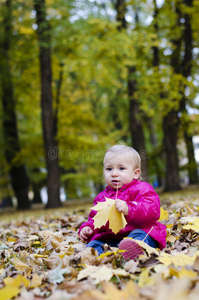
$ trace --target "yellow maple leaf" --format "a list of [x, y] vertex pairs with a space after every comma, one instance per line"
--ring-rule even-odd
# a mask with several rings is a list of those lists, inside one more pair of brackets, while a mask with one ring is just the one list
[[12, 299], [12, 298], [17, 296], [20, 292], [20, 289], [16, 287], [12, 286], [6, 286], [2, 288], [1, 287], [0, 294], [0, 299], [4, 300], [8, 300]]
[[188, 224], [183, 226], [183, 229], [190, 230], [192, 230], [196, 232], [199, 232], [199, 218], [197, 217], [189, 217], [185, 218], [181, 218], [182, 222], [184, 221], [185, 223], [187, 220]]
[[30, 282], [27, 278], [20, 274], [15, 277], [8, 277], [4, 279], [5, 288], [4, 286], [0, 291], [0, 299], [4, 300], [8, 300], [12, 298], [17, 296], [20, 292], [21, 291], [20, 287], [23, 286], [27, 287], [28, 286]]
[[198, 233], [199, 231], [199, 226], [197, 225], [193, 225], [189, 224], [191, 225], [186, 225], [182, 227], [183, 229], [188, 230], [192, 230]]
[[138, 243], [145, 251], [146, 252], [147, 252], [150, 257], [150, 254], [154, 254], [159, 255], [159, 251], [156, 249], [150, 246], [143, 241], [135, 239], [136, 243]]
[[95, 228], [99, 228], [106, 224], [108, 220], [109, 222], [109, 227], [115, 234], [117, 233], [126, 226], [127, 223], [123, 214], [117, 210], [115, 204], [115, 200], [113, 199], [107, 198], [105, 197], [106, 200], [107, 201], [99, 203], [90, 209], [92, 209], [98, 212], [97, 213], [96, 216], [92, 219], [94, 219], [94, 226]]
[[18, 275], [17, 276], [13, 278], [14, 277], [8, 277], [4, 279], [4, 283], [6, 286], [19, 288], [22, 284], [23, 285], [26, 287], [29, 285], [30, 281], [24, 276], [20, 274]]
[[167, 220], [168, 218], [168, 211], [164, 210], [164, 209], [162, 206], [160, 209], [160, 217], [158, 221]]
[[191, 257], [187, 255], [183, 254], [172, 255], [162, 252], [160, 256], [156, 258], [160, 261], [160, 262], [167, 266], [171, 265], [172, 264], [179, 266], [192, 265], [194, 264], [196, 258], [199, 254], [199, 251], [197, 251], [194, 256]]
[[172, 268], [170, 268], [170, 274], [171, 276], [175, 276], [179, 278], [195, 278], [197, 276], [197, 272], [190, 270], [185, 269], [185, 267], [183, 267], [180, 271], [176, 269], [175, 270]]
[[150, 276], [150, 271], [147, 267], [147, 269], [143, 270], [140, 275], [139, 277], [138, 286], [140, 287], [144, 287], [146, 285], [153, 285], [155, 283], [155, 279]]

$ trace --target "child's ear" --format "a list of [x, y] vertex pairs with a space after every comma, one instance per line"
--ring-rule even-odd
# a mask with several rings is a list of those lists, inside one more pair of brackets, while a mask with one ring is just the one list
[[140, 176], [140, 169], [138, 168], [139, 169], [135, 169], [134, 172], [134, 179], [138, 179]]

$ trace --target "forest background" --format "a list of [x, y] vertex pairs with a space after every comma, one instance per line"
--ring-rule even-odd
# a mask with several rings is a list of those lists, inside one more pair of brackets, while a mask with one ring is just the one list
[[32, 202], [41, 201], [40, 192], [42, 187], [47, 187], [48, 199], [46, 207], [51, 208], [61, 206], [60, 191], [61, 186], [69, 199], [87, 197], [92, 197], [103, 188], [102, 163], [104, 153], [112, 144], [123, 143], [134, 147], [141, 154], [143, 178], [156, 187], [161, 187], [166, 191], [179, 190], [187, 177], [189, 184], [198, 184], [198, 167], [194, 155], [193, 136], [199, 135], [198, 119], [199, 113], [197, 100], [199, 80], [198, 72], [199, 36], [199, 0], [142, 0], [78, 1], [66, 0], [0, 0], [0, 96], [1, 100], [0, 145], [0, 199], [15, 196], [18, 209], [30, 208]]

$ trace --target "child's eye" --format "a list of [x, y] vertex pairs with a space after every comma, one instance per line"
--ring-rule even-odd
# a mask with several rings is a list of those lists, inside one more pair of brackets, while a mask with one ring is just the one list
[[111, 171], [113, 169], [109, 167], [105, 169], [108, 171]]
[[124, 170], [125, 168], [124, 167], [120, 167], [120, 170]]

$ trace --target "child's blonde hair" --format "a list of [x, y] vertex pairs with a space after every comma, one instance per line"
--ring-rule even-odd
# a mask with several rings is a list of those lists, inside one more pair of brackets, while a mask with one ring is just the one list
[[104, 158], [103, 164], [105, 165], [105, 162], [107, 158], [108, 158], [110, 154], [121, 155], [125, 155], [125, 156], [132, 164], [134, 169], [140, 169], [140, 175], [138, 179], [141, 180], [141, 158], [139, 154], [134, 148], [124, 145], [114, 145], [106, 151]]

